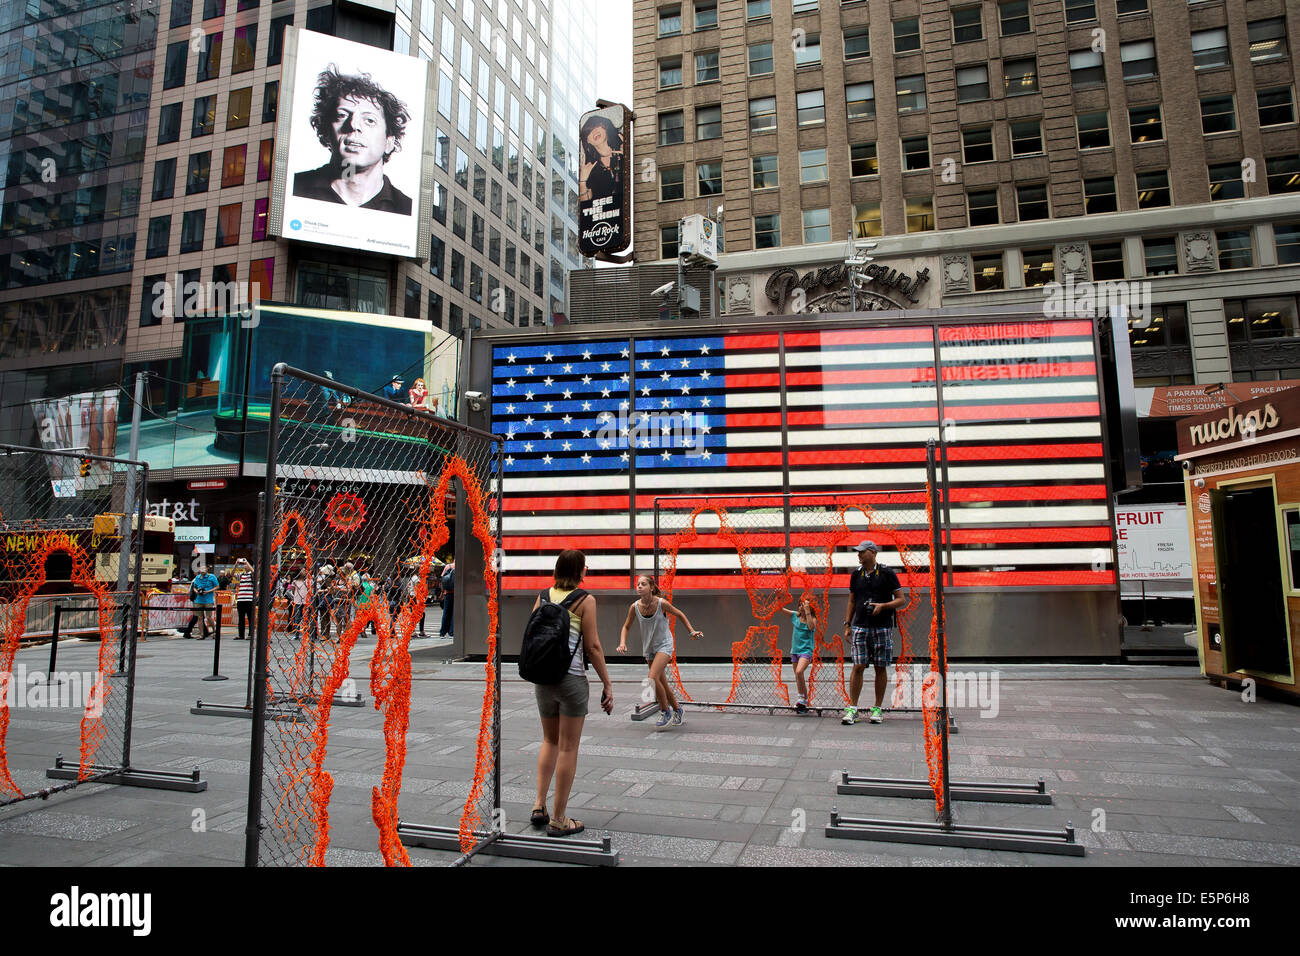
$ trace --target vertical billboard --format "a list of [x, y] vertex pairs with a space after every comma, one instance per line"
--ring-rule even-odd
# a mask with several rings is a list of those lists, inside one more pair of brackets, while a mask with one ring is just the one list
[[619, 253], [631, 244], [630, 220], [631, 216], [630, 175], [632, 153], [629, 114], [624, 106], [615, 105], [583, 114], [580, 125], [579, 208], [579, 251], [585, 256]]
[[292, 27], [287, 30], [284, 75], [282, 82], [270, 232], [284, 238], [420, 259], [424, 232], [420, 225], [425, 130], [430, 74], [428, 61]]
[[[31, 405], [42, 448], [49, 450], [83, 450], [89, 454], [112, 457], [116, 450], [119, 391], [109, 390], [86, 392], [58, 398], [33, 400]], [[48, 459], [51, 472], [52, 487], [56, 497], [69, 497], [110, 484], [112, 480], [111, 465], [105, 462], [85, 461], [70, 457], [52, 456]]]

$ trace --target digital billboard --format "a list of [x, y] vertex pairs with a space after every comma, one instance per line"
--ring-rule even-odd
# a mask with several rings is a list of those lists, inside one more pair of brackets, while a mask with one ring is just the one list
[[430, 73], [427, 61], [292, 27], [286, 31], [286, 52], [277, 131], [277, 157], [270, 232], [285, 238], [414, 258], [421, 258], [421, 196], [425, 125]]
[[631, 211], [629, 170], [632, 150], [628, 112], [620, 104], [583, 114], [580, 127], [579, 208], [579, 250], [586, 257], [621, 252], [631, 244], [630, 218]]
[[[110, 457], [115, 455], [118, 411], [118, 393], [116, 389], [81, 393], [59, 398], [32, 400], [31, 405], [41, 445], [44, 449], [83, 450], [90, 454]], [[53, 489], [56, 496], [69, 496], [104, 486], [112, 481], [111, 465], [102, 462], [84, 461], [73, 458], [50, 456], [49, 461]]]

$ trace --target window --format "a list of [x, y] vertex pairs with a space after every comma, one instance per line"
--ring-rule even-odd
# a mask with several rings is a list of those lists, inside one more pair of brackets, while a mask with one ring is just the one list
[[678, 255], [678, 224], [674, 223], [660, 226], [661, 259], [676, 259]]
[[768, 97], [749, 100], [750, 132], [755, 133], [768, 132], [776, 129], [776, 101], [774, 97]]
[[1300, 264], [1300, 223], [1276, 223], [1273, 228], [1277, 252], [1277, 261], [1279, 265]]
[[168, 45], [167, 49], [163, 88], [166, 90], [185, 86], [188, 61], [189, 40], [182, 40]]
[[1052, 281], [1054, 277], [1054, 249], [1049, 248], [1022, 250], [1024, 284], [1026, 288], [1041, 287]]
[[870, 56], [870, 48], [869, 29], [865, 27], [847, 28], [844, 33], [844, 47], [846, 60], [864, 59]]
[[1254, 266], [1251, 232], [1248, 228], [1239, 230], [1216, 230], [1215, 235], [1218, 248], [1218, 263], [1220, 270], [1250, 268]]
[[208, 192], [210, 172], [210, 150], [190, 155], [188, 162], [186, 196]]
[[1155, 171], [1144, 171], [1136, 173], [1136, 182], [1139, 208], [1153, 208], [1171, 206], [1171, 198], [1168, 170], [1157, 170]]
[[452, 217], [452, 230], [454, 235], [461, 238], [465, 238], [467, 234], [468, 212], [468, 207], [466, 202], [459, 197], [453, 198]]
[[204, 234], [206, 222], [206, 209], [186, 211], [183, 216], [181, 241], [179, 252], [184, 254], [202, 250], [204, 241]]
[[873, 82], [865, 82], [846, 85], [847, 115], [848, 120], [868, 119], [874, 118], [876, 114]]
[[217, 31], [205, 35], [203, 39], [203, 48], [199, 54], [196, 82], [202, 82], [219, 77], [220, 62], [222, 50], [222, 31]]
[[973, 227], [997, 224], [999, 220], [998, 195], [997, 189], [972, 191], [967, 194], [967, 201], [969, 225]]
[[257, 41], [257, 25], [256, 23], [236, 28], [234, 50], [232, 60], [232, 73], [236, 74], [252, 70], [255, 64], [255, 56]]
[[195, 138], [214, 134], [215, 129], [216, 95], [209, 95], [195, 99], [192, 121], [191, 137]]
[[1129, 319], [1130, 331], [1130, 347], [1134, 349], [1155, 348], [1164, 349], [1171, 345], [1178, 346], [1185, 346], [1189, 344], [1186, 305], [1173, 304], [1155, 306], [1151, 308], [1150, 321], [1145, 328], [1135, 328], [1135, 319]]
[[173, 158], [157, 161], [154, 166], [154, 173], [152, 195], [154, 201], [173, 198], [174, 192], [174, 186], [176, 174], [176, 160]]
[[222, 178], [222, 188], [240, 186], [244, 184], [247, 148], [247, 144], [239, 144], [239, 145], [227, 147], [224, 152]]
[[1208, 134], [1232, 131], [1237, 130], [1233, 96], [1219, 96], [1205, 97], [1201, 99], [1200, 106], [1203, 134]]
[[754, 248], [758, 249], [779, 247], [781, 243], [780, 234], [780, 214], [769, 214], [754, 216]]
[[1011, 151], [1013, 157], [1043, 153], [1043, 143], [1041, 129], [1041, 124], [1039, 120], [1031, 120], [1010, 123], [1011, 141]]
[[928, 169], [930, 165], [930, 157], [928, 136], [903, 138], [901, 142], [903, 165], [903, 170], [907, 171]]
[[481, 266], [471, 262], [469, 270], [469, 284], [468, 295], [472, 301], [479, 304], [483, 304], [483, 271]]
[[995, 158], [991, 127], [979, 127], [962, 129], [963, 163], [968, 164], [991, 161]]
[[204, 0], [204, 9], [203, 18], [205, 21], [211, 19], [224, 17], [226, 6], [226, 0]]
[[1084, 207], [1085, 215], [1115, 212], [1117, 208], [1117, 203], [1114, 177], [1109, 175], [1104, 177], [1088, 178], [1084, 180]]
[[874, 175], [879, 174], [876, 143], [855, 143], [850, 147], [851, 170], [851, 176], [856, 177]]
[[958, 69], [956, 73], [958, 102], [967, 102], [989, 98], [990, 92], [987, 67], [982, 65]]
[[247, 87], [231, 91], [228, 101], [227, 122], [227, 129], [238, 129], [248, 127], [250, 122], [252, 87]]
[[660, 167], [660, 201], [666, 201], [680, 200], [684, 198], [684, 167], [680, 166], [673, 167]]
[[1297, 317], [1297, 299], [1293, 296], [1224, 300], [1224, 309], [1228, 327], [1228, 337], [1230, 341], [1256, 340], [1283, 337], [1294, 337], [1298, 334]]
[[218, 213], [216, 240], [216, 248], [224, 247], [238, 244], [241, 218], [241, 203], [236, 203], [219, 206]]
[[717, 2], [696, 2], [694, 8], [695, 17], [694, 26], [696, 32], [717, 26]]
[[174, 103], [161, 107], [159, 114], [158, 144], [165, 144], [179, 141], [180, 136], [182, 104]]
[[1178, 261], [1175, 237], [1145, 237], [1143, 241], [1145, 275], [1150, 276], [1173, 275], [1178, 274]]
[[953, 34], [955, 43], [974, 41], [983, 39], [982, 20], [982, 14], [980, 6], [969, 6], [971, 7], [954, 8], [952, 12]]
[[1092, 149], [1109, 147], [1111, 145], [1108, 122], [1108, 114], [1104, 111], [1099, 112], [1081, 113], [1076, 116], [1079, 149]]
[[711, 162], [697, 162], [698, 196], [718, 195], [722, 194], [722, 164], [719, 160]]
[[1037, 184], [1025, 184], [1016, 186], [1017, 203], [1017, 212], [1019, 221], [1023, 222], [1050, 218], [1050, 210], [1046, 183]]
[[1233, 162], [1224, 164], [1213, 164], [1208, 167], [1208, 175], [1210, 186], [1210, 196], [1212, 201], [1238, 199], [1244, 197], [1244, 184], [1241, 178], [1241, 167], [1239, 163]]
[[293, 23], [293, 15], [291, 13], [283, 16], [273, 18], [271, 22], [271, 31], [268, 46], [267, 66], [279, 65], [282, 61], [283, 49], [283, 39], [285, 28]]
[[274, 81], [265, 84], [262, 123], [270, 123], [276, 120], [278, 112], [278, 101], [279, 81]]
[[681, 56], [659, 60], [659, 85], [661, 89], [682, 85], [682, 65]]
[[1130, 138], [1132, 143], [1138, 143], [1158, 141], [1163, 139], [1161, 109], [1159, 105], [1129, 107]]
[[935, 226], [933, 196], [925, 197], [909, 197], [905, 199], [907, 229], [908, 233], [934, 230]]
[[805, 12], [817, 12], [819, 5], [818, 0], [794, 0], [793, 5], [793, 12], [797, 14]]
[[992, 253], [978, 253], [972, 255], [972, 273], [974, 290], [978, 292], [1000, 290], [1005, 287], [1003, 255], [1000, 251]]
[[1285, 21], [1282, 17], [1248, 22], [1248, 37], [1251, 61], [1255, 63], [1282, 59], [1287, 56]]
[[259, 150], [257, 182], [270, 181], [272, 171], [274, 148], [274, 140], [268, 139], [260, 141]]
[[1229, 66], [1229, 57], [1227, 33], [1226, 28], [1192, 31], [1191, 40], [1194, 68], [1198, 70]]
[[1292, 89], [1289, 85], [1281, 88], [1263, 89], [1257, 91], [1257, 100], [1260, 126], [1266, 126], [1296, 122]]
[[670, 145], [684, 142], [684, 114], [681, 110], [668, 113], [661, 113], [658, 118], [659, 145]]
[[1089, 247], [1092, 270], [1092, 277], [1094, 281], [1122, 280], [1125, 276], [1123, 249], [1123, 244], [1118, 242], [1112, 243], [1091, 243]]
[[501, 252], [501, 233], [494, 227], [489, 228], [488, 255], [489, 261], [500, 266]]
[[1117, 15], [1122, 16], [1132, 14], [1147, 12], [1149, 8], [1148, 5], [1148, 0], [1117, 0]]
[[747, 0], [746, 9], [746, 16], [747, 20], [753, 20], [770, 17], [770, 0]]
[[1069, 61], [1072, 86], [1076, 89], [1105, 83], [1105, 77], [1102, 54], [1090, 49], [1085, 50], [1073, 51], [1069, 54]]
[[681, 31], [681, 9], [679, 5], [668, 7], [660, 7], [658, 13], [658, 36], [663, 37], [679, 35]]
[[830, 208], [806, 210], [803, 211], [803, 243], [808, 244], [831, 241], [830, 219]]
[[769, 42], [750, 45], [748, 49], [748, 71], [750, 76], [768, 75], [774, 73], [773, 45]]
[[821, 49], [820, 36], [816, 34], [805, 35], [797, 33], [793, 46], [796, 68], [812, 65], [818, 65], [821, 61]]
[[798, 92], [796, 97], [798, 126], [802, 127], [821, 124], [825, 119], [824, 90], [813, 90]]
[[1274, 194], [1300, 191], [1300, 156], [1296, 155], [1266, 158], [1266, 169], [1269, 193]]
[[921, 50], [921, 41], [918, 17], [893, 21], [894, 54], [898, 54]]
[[881, 207], [879, 202], [867, 202], [869, 203], [856, 204], [854, 208], [854, 236], [859, 239], [877, 237], [882, 236], [882, 226]]
[[1157, 64], [1154, 40], [1143, 40], [1120, 44], [1120, 56], [1125, 80], [1136, 80], [1157, 76]]
[[719, 71], [719, 50], [700, 52], [695, 55], [695, 65], [696, 69], [695, 84], [701, 84], [718, 81], [720, 76]]
[[485, 234], [485, 219], [477, 213], [471, 213], [471, 222], [470, 241], [473, 249], [479, 252], [483, 252], [484, 248]]
[[192, 16], [193, 0], [171, 0], [169, 28], [175, 28], [179, 26], [185, 26], [191, 23]]
[[1031, 28], [1028, 0], [1010, 0], [998, 4], [999, 13], [1000, 31], [1003, 37], [1030, 33]]
[[773, 188], [779, 185], [778, 170], [778, 155], [753, 156], [752, 165], [753, 189]]
[[487, 189], [487, 173], [483, 166], [476, 163], [474, 165], [473, 188], [472, 193], [474, 198], [482, 205], [486, 205]]
[[819, 148], [800, 151], [800, 184], [823, 182], [829, 180], [829, 171], [827, 161], [827, 152], [825, 148]]
[[696, 129], [696, 141], [702, 141], [720, 138], [722, 134], [722, 112], [720, 104], [713, 106], [697, 106], [695, 111]]
[[1097, 19], [1095, 0], [1064, 0], [1065, 19], [1067, 23], [1074, 23]]
[[159, 216], [150, 219], [148, 231], [146, 254], [147, 259], [167, 256], [170, 239], [171, 216]]
[[1004, 61], [1004, 84], [1006, 95], [1011, 96], [1039, 92], [1036, 64], [1036, 57], [1027, 58]]
[[926, 109], [926, 98], [924, 76], [919, 74], [895, 78], [897, 109], [900, 113]]
[[458, 291], [464, 291], [464, 272], [465, 260], [463, 254], [453, 249], [451, 255], [451, 278], [450, 283], [453, 288]]

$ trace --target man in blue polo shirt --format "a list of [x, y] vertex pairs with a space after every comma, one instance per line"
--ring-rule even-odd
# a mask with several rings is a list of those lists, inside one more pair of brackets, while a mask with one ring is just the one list
[[215, 629], [216, 600], [215, 595], [219, 585], [218, 578], [205, 568], [194, 579], [191, 585], [191, 592], [196, 609], [202, 616], [202, 636], [199, 640], [206, 639], [210, 631]]
[[869, 664], [875, 667], [875, 705], [871, 708], [869, 719], [871, 723], [882, 723], [882, 703], [888, 680], [888, 665], [894, 661], [893, 637], [896, 621], [895, 609], [906, 603], [899, 579], [892, 570], [877, 562], [879, 547], [874, 541], [864, 540], [855, 547], [860, 565], [850, 578], [850, 597], [846, 611], [845, 627], [851, 641], [853, 665], [849, 689], [850, 705], [846, 707], [841, 722], [848, 726], [857, 722], [857, 706], [862, 689], [864, 672]]

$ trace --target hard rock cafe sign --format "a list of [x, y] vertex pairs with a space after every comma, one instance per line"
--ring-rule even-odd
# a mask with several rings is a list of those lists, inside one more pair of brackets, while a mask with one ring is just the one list
[[[908, 262], [916, 268], [912, 271], [881, 263], [870, 263], [858, 270], [859, 281], [856, 293], [850, 294], [850, 267], [840, 263], [801, 272], [793, 267], [781, 267], [767, 275], [762, 287], [762, 294], [753, 305], [753, 314], [794, 314], [906, 309], [918, 306], [929, 307], [939, 303], [929, 301], [930, 266], [921, 262]], [[734, 278], [729, 281], [729, 312], [745, 307], [732, 292], [736, 285], [747, 284]], [[749, 289], [741, 288], [736, 290], [744, 294]], [[755, 285], [761, 276], [753, 276]], [[766, 309], [761, 297], [767, 298]]]

